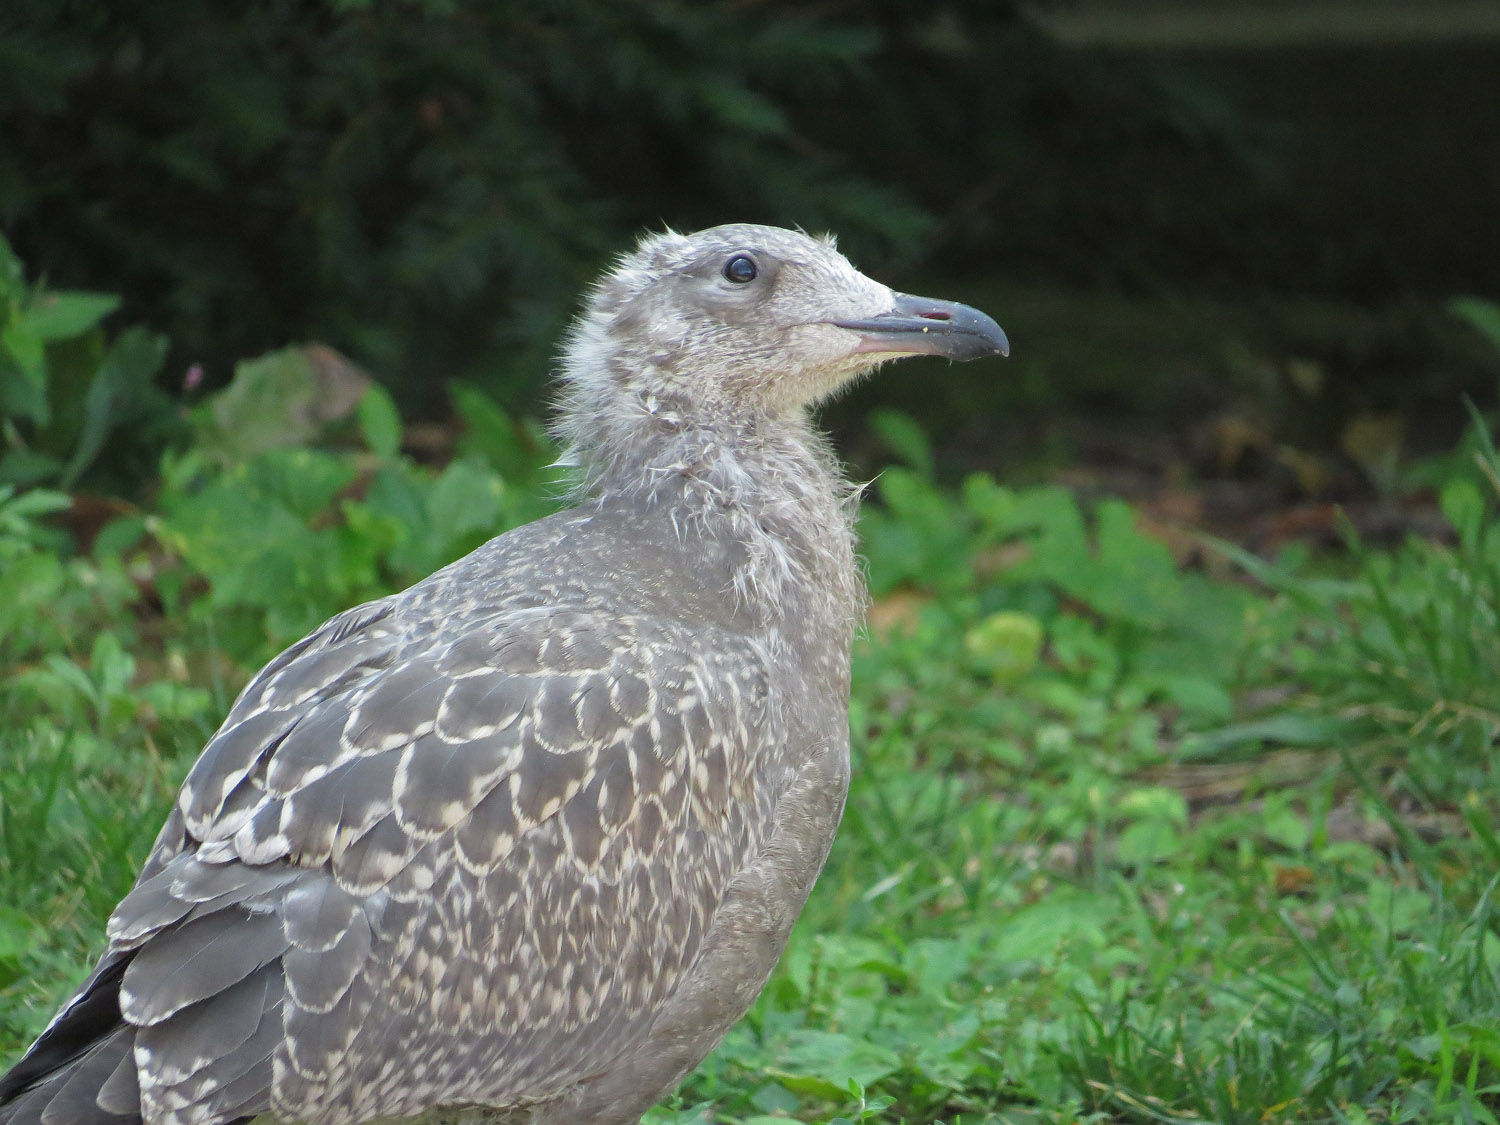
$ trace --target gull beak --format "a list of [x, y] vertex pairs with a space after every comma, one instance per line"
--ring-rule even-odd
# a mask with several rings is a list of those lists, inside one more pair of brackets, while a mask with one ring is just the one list
[[992, 318], [967, 305], [905, 294], [897, 294], [892, 309], [867, 319], [833, 320], [827, 323], [858, 333], [861, 339], [853, 351], [857, 354], [937, 355], [957, 362], [995, 355], [1009, 356], [1009, 342], [1004, 332]]

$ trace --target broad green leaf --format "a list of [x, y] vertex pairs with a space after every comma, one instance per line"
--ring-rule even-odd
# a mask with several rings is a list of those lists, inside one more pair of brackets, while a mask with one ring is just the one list
[[1347, 722], [1330, 716], [1313, 713], [1283, 712], [1257, 719], [1224, 727], [1195, 737], [1197, 745], [1190, 757], [1210, 756], [1230, 748], [1259, 743], [1314, 747], [1338, 744], [1340, 733], [1348, 729]]
[[498, 520], [500, 499], [503, 493], [503, 483], [497, 475], [482, 466], [470, 461], [455, 461], [447, 467], [434, 484], [427, 498], [427, 508], [431, 533], [438, 544], [447, 544], [467, 533], [494, 528]]
[[869, 425], [882, 439], [890, 449], [912, 469], [923, 476], [931, 477], [934, 469], [932, 449], [927, 435], [920, 425], [908, 415], [896, 410], [886, 408], [873, 411], [869, 417]]
[[1188, 822], [1188, 809], [1184, 797], [1176, 790], [1159, 786], [1145, 786], [1127, 791], [1117, 802], [1118, 813], [1127, 819], [1159, 821], [1185, 827]]
[[199, 412], [205, 424], [202, 446], [227, 463], [246, 460], [264, 450], [309, 440], [316, 429], [307, 421], [316, 392], [312, 371], [302, 349], [289, 348], [237, 363], [233, 380], [204, 403]]
[[304, 347], [290, 347], [238, 363], [231, 384], [210, 397], [195, 413], [202, 446], [224, 464], [244, 462], [263, 450], [314, 442], [330, 424], [353, 415], [371, 385], [369, 379], [331, 349], [315, 344]]
[[994, 946], [1009, 961], [1050, 960], [1067, 945], [1077, 943], [1093, 948], [1102, 948], [1106, 943], [1104, 925], [1115, 913], [1115, 905], [1105, 897], [1068, 889], [1059, 889], [1033, 905], [1020, 909], [999, 923], [995, 930]]
[[27, 486], [51, 480], [59, 473], [63, 462], [58, 458], [29, 449], [11, 449], [0, 456], [0, 484]]
[[20, 912], [8, 907], [0, 907], [0, 961], [18, 960], [34, 947], [39, 937], [37, 923]]
[[118, 636], [112, 632], [102, 632], [95, 637], [90, 656], [90, 671], [101, 692], [107, 694], [117, 694], [125, 690], [134, 676], [136, 667], [134, 659], [125, 652]]
[[0, 418], [24, 419], [39, 427], [47, 424], [50, 420], [51, 406], [45, 379], [39, 384], [26, 375], [16, 357], [8, 351], [0, 338]]
[[1267, 798], [1260, 819], [1260, 828], [1266, 838], [1293, 852], [1299, 852], [1306, 847], [1310, 834], [1310, 829], [1306, 818], [1291, 807], [1287, 798], [1278, 794]]
[[1231, 695], [1222, 682], [1207, 676], [1187, 674], [1179, 675], [1159, 674], [1143, 678], [1148, 690], [1181, 709], [1188, 718], [1204, 722], [1226, 723], [1232, 716], [1234, 704]]
[[363, 502], [371, 518], [390, 520], [419, 538], [426, 538], [428, 517], [425, 501], [426, 489], [430, 487], [430, 479], [408, 460], [402, 459], [383, 466], [375, 474]]
[[1449, 300], [1447, 307], [1449, 312], [1470, 324], [1475, 329], [1500, 353], [1500, 302], [1474, 296], [1460, 296]]
[[946, 509], [946, 498], [929, 479], [909, 469], [892, 466], [880, 475], [878, 485], [881, 499], [894, 515], [900, 518], [910, 520], [919, 525], [930, 521], [931, 514]]
[[458, 446], [461, 456], [483, 458], [508, 482], [517, 484], [533, 479], [544, 462], [554, 457], [545, 434], [535, 423], [515, 421], [488, 395], [474, 386], [455, 382], [448, 387], [455, 410], [466, 425]]
[[402, 434], [401, 420], [393, 399], [383, 387], [372, 385], [361, 398], [356, 412], [361, 432], [366, 444], [375, 455], [385, 462], [394, 458], [399, 454]]
[[147, 532], [146, 519], [139, 515], [129, 515], [114, 519], [104, 526], [96, 536], [92, 545], [92, 555], [96, 558], [106, 558], [119, 555], [133, 547], [143, 539]]
[[13, 300], [19, 300], [24, 290], [24, 268], [5, 236], [0, 233], [0, 315], [5, 312], [4, 305]]
[[1176, 828], [1163, 821], [1147, 820], [1131, 824], [1122, 831], [1116, 845], [1116, 858], [1119, 863], [1128, 866], [1142, 866], [1177, 855], [1182, 850], [1182, 841]]
[[750, 1125], [754, 1121], [773, 1122], [777, 1125], [786, 1125], [787, 1116], [795, 1113], [800, 1108], [800, 1100], [782, 1085], [773, 1082], [764, 1084], [751, 1096], [751, 1102], [759, 1109], [772, 1113], [780, 1112], [783, 1116], [777, 1117], [760, 1116], [747, 1119], [742, 1125]]
[[965, 509], [976, 517], [987, 530], [1007, 528], [1016, 503], [1015, 493], [997, 483], [990, 475], [983, 473], [973, 473], [964, 480], [961, 493]]
[[[45, 338], [19, 320], [9, 323], [0, 333], [0, 342], [13, 360], [20, 373], [33, 387], [45, 391], [46, 384]], [[39, 424], [45, 424], [45, 418], [38, 419]]]
[[784, 111], [775, 102], [739, 83], [728, 80], [713, 79], [701, 82], [696, 91], [703, 104], [721, 125], [731, 130], [779, 137], [787, 132], [788, 124]]
[[68, 510], [73, 504], [72, 498], [64, 492], [50, 489], [34, 489], [15, 495], [13, 488], [0, 488], [0, 528], [14, 528], [18, 520], [33, 519]]
[[1467, 547], [1473, 548], [1477, 544], [1485, 508], [1484, 500], [1477, 485], [1471, 479], [1457, 478], [1446, 483], [1441, 490], [1440, 505], [1442, 512], [1456, 530], [1462, 543]]
[[849, 1080], [854, 1079], [867, 1086], [894, 1072], [900, 1065], [899, 1056], [893, 1051], [876, 1043], [839, 1033], [808, 1029], [792, 1031], [779, 1045], [775, 1053], [776, 1064], [767, 1070], [788, 1088], [803, 1095], [839, 1100], [847, 1093]]
[[357, 468], [349, 459], [325, 450], [308, 448], [271, 449], [252, 459], [244, 468], [244, 481], [251, 493], [258, 498], [284, 506], [304, 522], [310, 521], [321, 514], [334, 499], [356, 476]]
[[166, 338], [136, 326], [122, 333], [104, 357], [84, 398], [83, 419], [77, 442], [60, 478], [63, 488], [71, 487], [100, 453], [110, 433], [128, 413], [133, 400], [145, 394], [150, 387], [166, 356], [168, 344]]
[[114, 295], [80, 291], [59, 291], [38, 293], [21, 315], [20, 322], [25, 329], [45, 341], [65, 340], [80, 335], [97, 324], [120, 305], [120, 298]]
[[948, 988], [968, 971], [973, 950], [964, 943], [953, 939], [918, 938], [906, 949], [904, 959], [907, 974], [919, 992], [937, 996], [945, 994]]

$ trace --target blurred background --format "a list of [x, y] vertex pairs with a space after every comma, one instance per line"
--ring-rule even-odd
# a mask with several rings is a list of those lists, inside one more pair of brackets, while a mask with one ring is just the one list
[[854, 652], [853, 783], [833, 857], [764, 996], [651, 1125], [895, 1122], [977, 1125], [1490, 1123], [1500, 1121], [1500, 463], [1494, 444], [1500, 364], [1500, 4], [1490, 0], [494, 0], [0, 0], [0, 1060], [15, 1057], [85, 972], [186, 771], [248, 677], [322, 619], [418, 580], [497, 533], [554, 509], [563, 493], [544, 426], [548, 369], [583, 288], [643, 231], [749, 220], [834, 231], [858, 266], [899, 289], [976, 304], [1009, 330], [1012, 358], [964, 365], [908, 359], [821, 410], [854, 477], [870, 481], [858, 528], [873, 602]]
[[[859, 471], [873, 472], [884, 454], [861, 422], [877, 404], [897, 407], [940, 434], [939, 470], [1093, 474], [1138, 493], [1185, 480], [1231, 482], [1208, 493], [1203, 519], [1242, 527], [1291, 500], [1353, 499], [1392, 491], [1399, 466], [1450, 443], [1463, 423], [1460, 395], [1494, 398], [1496, 350], [1447, 307], [1451, 298], [1500, 291], [1499, 12], [1472, 0], [1356, 0], [1015, 3], [589, 0], [109, 4], [37, 0], [0, 14], [0, 225], [31, 278], [123, 297], [108, 325], [142, 325], [166, 341], [150, 390], [79, 479], [119, 490], [151, 471], [180, 404], [228, 382], [237, 362], [292, 343], [326, 343], [379, 381], [414, 422], [451, 418], [450, 381], [474, 384], [517, 415], [541, 412], [548, 364], [582, 287], [642, 230], [748, 220], [835, 231], [857, 264], [899, 288], [968, 300], [996, 315], [1016, 344], [1003, 370], [912, 366], [860, 390], [827, 413]], [[0, 403], [13, 422], [10, 444], [70, 462], [82, 421], [39, 420], [9, 367], [0, 372]], [[12, 457], [0, 475], [20, 483], [42, 463]]]

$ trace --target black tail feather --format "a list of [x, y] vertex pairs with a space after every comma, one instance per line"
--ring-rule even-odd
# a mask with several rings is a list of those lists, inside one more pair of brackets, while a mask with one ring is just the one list
[[119, 1004], [120, 982], [129, 959], [127, 955], [108, 958], [102, 962], [74, 1000], [54, 1021], [17, 1064], [0, 1078], [0, 1107], [7, 1105], [20, 1093], [61, 1069], [90, 1050], [99, 1040], [112, 1033], [122, 1022]]
[[129, 955], [106, 958], [72, 1001], [12, 1069], [0, 1077], [0, 1125], [140, 1125], [138, 1107], [123, 1114], [106, 1111], [94, 1101], [101, 1086], [131, 1051], [135, 1032], [123, 1025], [119, 1004], [120, 984]]

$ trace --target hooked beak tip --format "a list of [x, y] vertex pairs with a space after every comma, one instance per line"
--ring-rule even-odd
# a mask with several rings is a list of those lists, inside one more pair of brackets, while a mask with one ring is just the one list
[[867, 319], [831, 321], [835, 326], [859, 333], [861, 340], [854, 350], [857, 354], [937, 355], [959, 362], [991, 356], [1007, 357], [1010, 352], [1008, 337], [993, 319], [976, 309], [962, 304], [898, 293], [892, 309]]

